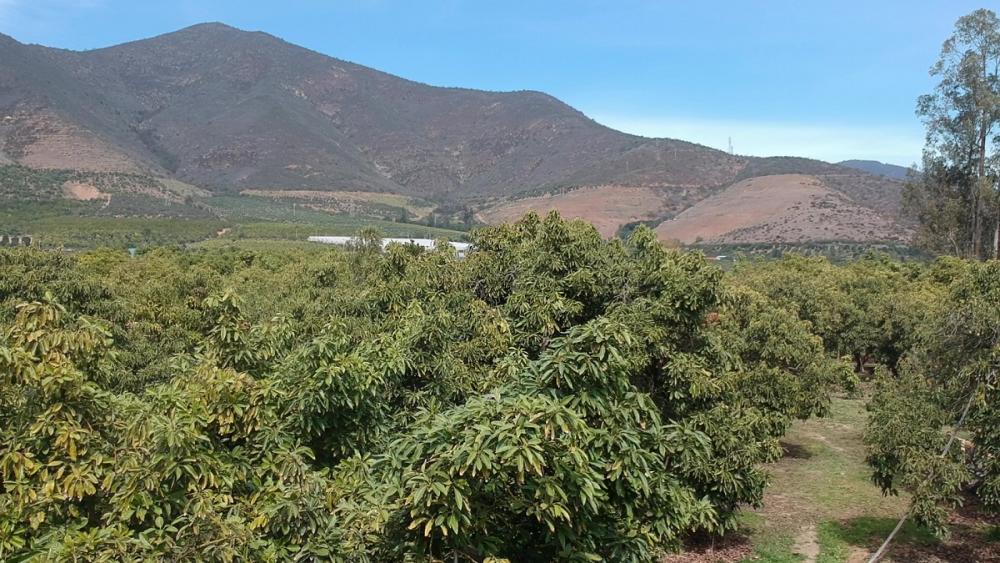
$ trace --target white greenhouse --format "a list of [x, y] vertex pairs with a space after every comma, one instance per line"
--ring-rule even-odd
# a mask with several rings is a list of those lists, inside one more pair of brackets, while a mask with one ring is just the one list
[[[436, 241], [433, 239], [419, 238], [381, 238], [381, 247], [384, 249], [389, 245], [394, 243], [415, 245], [427, 249], [432, 249], [436, 247]], [[357, 244], [357, 238], [349, 236], [310, 236], [307, 241], [346, 247], [352, 246]], [[448, 242], [449, 245], [456, 249], [459, 258], [464, 258], [471, 248], [471, 244], [462, 242]]]

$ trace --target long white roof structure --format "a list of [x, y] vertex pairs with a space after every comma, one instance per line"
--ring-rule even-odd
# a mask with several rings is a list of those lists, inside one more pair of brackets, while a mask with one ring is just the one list
[[[381, 247], [384, 249], [389, 245], [394, 243], [403, 244], [410, 244], [422, 247], [428, 249], [432, 249], [436, 247], [436, 241], [433, 239], [419, 238], [381, 238]], [[346, 236], [309, 236], [307, 241], [340, 246], [349, 246], [357, 243], [356, 237]], [[460, 257], [464, 257], [471, 247], [471, 243], [459, 242], [449, 242], [447, 243], [457, 250]]]

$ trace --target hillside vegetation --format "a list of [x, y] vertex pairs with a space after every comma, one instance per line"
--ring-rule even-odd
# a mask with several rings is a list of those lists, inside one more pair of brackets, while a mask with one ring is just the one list
[[[366, 194], [350, 194], [340, 199], [353, 198], [350, 206], [337, 206], [328, 198], [318, 202], [304, 202], [299, 198], [277, 198], [260, 195], [213, 195], [185, 184], [136, 174], [84, 172], [65, 170], [38, 170], [18, 165], [0, 166], [0, 235], [31, 235], [35, 245], [45, 248], [148, 248], [162, 245], [195, 243], [217, 238], [234, 239], [304, 240], [313, 235], [350, 235], [365, 227], [377, 228], [388, 236], [461, 239], [469, 225], [453, 215], [416, 207], [412, 200], [376, 193], [380, 200], [367, 201]], [[407, 210], [407, 206], [424, 211], [421, 217]]]
[[[793, 237], [811, 242], [835, 240], [846, 231], [870, 243], [904, 238], [910, 225], [900, 215], [902, 184], [889, 178], [810, 159], [745, 157], [680, 140], [642, 137], [612, 130], [547, 94], [532, 91], [494, 92], [429, 86], [310, 51], [264, 33], [243, 31], [220, 24], [201, 24], [161, 36], [81, 53], [25, 44], [0, 35], [0, 163], [15, 163], [48, 176], [48, 170], [75, 170], [79, 173], [151, 178], [153, 189], [109, 190], [89, 182], [32, 183], [0, 181], [0, 197], [16, 191], [25, 199], [50, 201], [61, 196], [79, 200], [108, 202], [110, 216], [135, 216], [154, 205], [135, 192], [183, 202], [192, 194], [178, 185], [201, 191], [193, 197], [248, 195], [266, 198], [280, 208], [292, 204], [315, 210], [456, 228], [473, 227], [475, 215], [495, 223], [519, 219], [526, 211], [555, 211], [595, 223], [607, 237], [640, 220], [654, 226], [743, 180], [780, 175], [804, 175], [828, 188], [821, 217], [805, 213], [812, 205], [780, 210], [779, 216], [754, 225], [754, 235], [719, 233], [718, 242], [786, 241]], [[164, 204], [154, 209], [157, 216], [190, 216], [188, 208]], [[781, 225], [822, 221], [829, 230], [787, 229]], [[129, 192], [127, 199], [111, 192]]]

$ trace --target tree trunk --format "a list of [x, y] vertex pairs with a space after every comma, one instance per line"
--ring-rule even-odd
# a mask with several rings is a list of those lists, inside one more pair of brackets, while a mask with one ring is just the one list
[[998, 216], [995, 225], [993, 241], [993, 259], [1000, 259], [1000, 216]]
[[972, 247], [970, 257], [976, 260], [980, 259], [981, 255], [981, 228], [980, 224], [979, 181], [977, 180], [973, 186], [972, 200], [971, 204], [972, 208], [971, 243]]
[[982, 259], [984, 255], [982, 247], [982, 225], [980, 224], [981, 206], [981, 197], [983, 189], [983, 184], [986, 178], [987, 139], [989, 130], [992, 125], [985, 109], [980, 124], [978, 154], [977, 178], [975, 183], [974, 204], [973, 239], [973, 252], [975, 259]]

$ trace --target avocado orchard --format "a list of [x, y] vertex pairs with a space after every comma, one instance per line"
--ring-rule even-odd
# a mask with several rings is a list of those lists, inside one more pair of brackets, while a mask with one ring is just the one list
[[739, 508], [760, 504], [768, 479], [761, 465], [780, 456], [779, 440], [795, 419], [824, 414], [832, 392], [858, 383], [850, 359], [858, 353], [876, 356], [895, 369], [900, 346], [921, 340], [930, 309], [915, 307], [903, 319], [889, 310], [902, 294], [915, 303], [947, 293], [949, 284], [970, 283], [964, 263], [919, 267], [875, 261], [877, 277], [802, 259], [752, 266], [727, 276], [696, 254], [663, 248], [648, 229], [639, 228], [625, 241], [606, 241], [589, 225], [550, 214], [473, 232], [476, 252], [460, 261], [445, 244], [432, 252], [396, 245], [381, 253], [369, 248], [286, 252], [156, 249], [134, 259], [108, 250], [73, 256], [19, 249], [0, 252], [0, 559], [170, 560], [517, 561], [648, 561], [695, 535], [719, 534], [734, 528]]
[[[797, 313], [821, 336], [829, 354], [852, 359], [858, 369], [872, 372], [874, 383], [868, 408], [870, 412], [865, 438], [873, 480], [886, 494], [911, 493], [914, 520], [941, 535], [947, 534], [946, 519], [954, 507], [972, 498], [988, 511], [1000, 509], [1000, 444], [997, 385], [1000, 362], [1000, 262], [979, 263], [945, 256], [925, 265], [893, 262], [877, 256], [869, 256], [838, 268], [823, 260], [795, 257], [772, 262], [741, 265], [733, 272], [732, 281], [765, 292], [775, 304]], [[946, 444], [969, 407], [960, 432], [965, 438]]]

